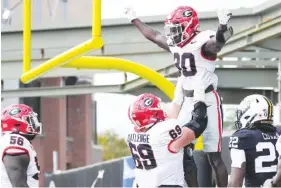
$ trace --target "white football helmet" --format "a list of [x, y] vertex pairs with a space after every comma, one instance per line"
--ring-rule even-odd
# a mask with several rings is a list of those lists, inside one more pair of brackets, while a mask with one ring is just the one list
[[263, 122], [268, 124], [272, 124], [273, 122], [273, 105], [270, 99], [262, 95], [257, 94], [253, 94], [244, 98], [239, 105], [236, 112], [237, 118], [235, 122], [235, 125], [237, 129], [247, 128], [251, 128], [252, 124], [256, 122]]

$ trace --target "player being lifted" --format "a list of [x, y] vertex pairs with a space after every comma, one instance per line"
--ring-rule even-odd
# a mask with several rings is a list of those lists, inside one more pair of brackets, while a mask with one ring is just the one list
[[131, 150], [132, 156], [135, 162], [136, 167], [135, 174], [135, 180], [138, 187], [184, 187], [184, 172], [182, 163], [183, 159], [183, 147], [191, 143], [194, 139], [199, 137], [205, 129], [207, 124], [207, 118], [206, 114], [207, 108], [205, 103], [201, 101], [197, 102], [194, 106], [192, 121], [186, 123], [183, 127], [179, 125], [178, 119], [168, 118], [160, 105], [161, 100], [157, 97], [151, 94], [142, 94], [130, 105], [128, 114], [130, 119], [134, 125], [128, 135], [127, 140], [128, 145]]
[[39, 168], [36, 151], [34, 149], [31, 142], [35, 137], [36, 135], [41, 133], [41, 123], [37, 120], [37, 115], [30, 107], [23, 104], [16, 105], [12, 105], [8, 107], [3, 109], [1, 115], [1, 130], [2, 134], [0, 140], [0, 151], [2, 159], [1, 162], [1, 181], [0, 186], [1, 188], [24, 187], [39, 187]]
[[276, 174], [278, 154], [275, 145], [280, 134], [280, 130], [273, 126], [273, 104], [267, 97], [255, 94], [256, 95], [250, 95], [243, 99], [238, 108], [236, 113], [237, 117], [235, 125], [238, 130], [230, 137], [229, 147], [232, 162], [231, 167], [231, 174], [228, 187], [242, 187], [244, 177], [245, 179], [245, 187], [259, 187], [263, 185], [266, 180], [271, 178]]
[[196, 11], [192, 8], [187, 6], [179, 6], [166, 18], [165, 25], [165, 35], [164, 35], [145, 24], [136, 16], [136, 12], [131, 8], [126, 8], [125, 13], [129, 19], [147, 39], [158, 45], [160, 47], [172, 53], [174, 57], [175, 65], [179, 70], [180, 75], [176, 87], [171, 116], [185, 122], [191, 119], [191, 114], [195, 101], [193, 98], [195, 89], [205, 87], [196, 82], [196, 78], [207, 73], [212, 73], [206, 80], [210, 83], [202, 90], [206, 92], [207, 113], [209, 118], [207, 128], [203, 135], [204, 145], [204, 151], [207, 153], [209, 161], [215, 173], [216, 182], [218, 187], [226, 187], [228, 178], [226, 168], [221, 156], [222, 122], [222, 114], [220, 97], [216, 91], [218, 79], [214, 72], [216, 66], [215, 61], [218, 53], [226, 42], [233, 34], [232, 27], [227, 26], [232, 14], [227, 10], [222, 10], [218, 12], [219, 26], [216, 32], [208, 30], [204, 31], [199, 31], [199, 22]]

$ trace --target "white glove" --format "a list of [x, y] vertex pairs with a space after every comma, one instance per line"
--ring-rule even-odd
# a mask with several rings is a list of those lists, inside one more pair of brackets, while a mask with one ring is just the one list
[[136, 12], [133, 8], [129, 7], [126, 7], [124, 11], [125, 16], [129, 19], [130, 22], [137, 18], [136, 13]]
[[232, 13], [227, 9], [221, 9], [217, 11], [217, 15], [219, 20], [219, 23], [222, 25], [227, 25], [232, 15]]

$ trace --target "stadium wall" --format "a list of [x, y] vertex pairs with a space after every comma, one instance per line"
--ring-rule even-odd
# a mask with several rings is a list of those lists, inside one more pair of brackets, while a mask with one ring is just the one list
[[[42, 134], [32, 141], [34, 147], [37, 152], [40, 165], [40, 171], [48, 173], [53, 172], [53, 151], [57, 151], [57, 170], [65, 170], [93, 164], [94, 161], [99, 161], [100, 157], [99, 150], [98, 148], [93, 148], [92, 142], [93, 138], [93, 130], [95, 126], [95, 106], [93, 106], [93, 100], [92, 95], [88, 94], [84, 95], [47, 97], [21, 98], [20, 102], [31, 106], [38, 114], [39, 118], [43, 125]], [[44, 78], [33, 82], [29, 84], [22, 84], [21, 87], [52, 87], [85, 84], [90, 84], [90, 83], [79, 81], [75, 81], [76, 79], [57, 77], [52, 78]], [[40, 174], [40, 187], [44, 186], [44, 174]]]
[[[103, 187], [132, 187], [134, 180], [134, 163], [131, 157], [123, 158], [111, 161], [95, 164], [88, 166], [70, 170], [61, 172], [54, 174], [45, 174], [45, 187]], [[199, 151], [194, 152], [195, 157], [195, 161], [197, 165], [198, 171], [198, 178], [200, 187], [206, 187], [206, 185], [210, 184], [212, 179], [210, 176], [210, 171], [206, 170], [209, 164], [206, 162], [206, 158], [203, 152]], [[231, 162], [228, 147], [229, 137], [224, 137], [222, 143], [222, 153], [223, 159], [227, 167], [228, 173], [230, 173], [230, 168]]]

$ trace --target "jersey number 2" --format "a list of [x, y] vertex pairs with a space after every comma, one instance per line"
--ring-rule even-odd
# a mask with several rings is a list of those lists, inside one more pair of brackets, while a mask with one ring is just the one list
[[136, 146], [136, 145], [130, 142], [129, 141], [129, 145], [132, 155], [132, 156], [135, 162], [136, 168], [141, 169], [145, 168], [147, 170], [153, 169], [153, 168], [157, 167], [156, 161], [154, 157], [154, 154], [150, 145], [146, 144], [140, 144]]
[[[194, 55], [190, 53], [183, 53], [180, 57], [180, 54], [178, 53], [174, 53], [175, 66], [179, 69], [180, 74], [182, 74], [186, 77], [193, 76], [197, 73], [195, 62]], [[186, 65], [186, 61], [189, 61], [189, 65], [190, 69], [188, 72]]]
[[256, 146], [256, 151], [259, 152], [263, 152], [267, 150], [269, 154], [267, 155], [262, 155], [256, 158], [255, 161], [255, 172], [258, 173], [276, 172], [277, 167], [276, 163], [277, 165], [276, 149], [273, 143], [269, 142], [259, 142]]

